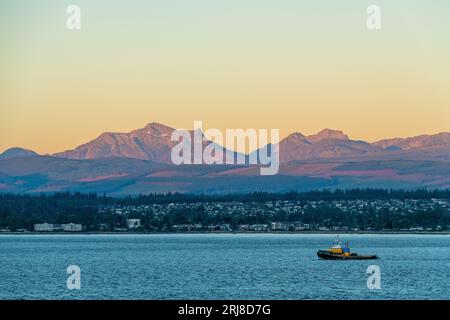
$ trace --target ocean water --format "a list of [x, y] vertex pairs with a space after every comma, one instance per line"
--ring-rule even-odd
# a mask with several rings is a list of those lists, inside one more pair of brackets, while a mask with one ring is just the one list
[[[0, 235], [0, 299], [450, 299], [450, 235], [341, 235], [341, 240], [350, 241], [353, 252], [372, 253], [380, 256], [380, 260], [358, 261], [328, 261], [317, 259], [316, 250], [329, 247], [334, 235], [267, 234], [169, 234], [161, 235]], [[68, 265], [78, 265], [81, 270], [81, 290], [67, 290]], [[381, 272], [381, 289], [371, 290], [367, 288], [367, 268], [371, 265], [379, 265]]]

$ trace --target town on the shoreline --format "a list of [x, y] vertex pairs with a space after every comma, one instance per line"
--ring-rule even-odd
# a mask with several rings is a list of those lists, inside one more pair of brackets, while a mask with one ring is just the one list
[[320, 191], [305, 193], [271, 194], [258, 193], [243, 195], [212, 196], [171, 194], [130, 197], [118, 199], [94, 194], [76, 194], [64, 193], [49, 195], [22, 195], [0, 194], [0, 232], [248, 232], [445, 232], [450, 230], [450, 202], [449, 191], [389, 191], [369, 190], [329, 191]]

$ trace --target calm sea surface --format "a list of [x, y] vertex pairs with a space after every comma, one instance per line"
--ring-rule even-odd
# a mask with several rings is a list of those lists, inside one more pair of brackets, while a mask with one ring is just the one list
[[[382, 259], [367, 261], [327, 261], [318, 259], [315, 252], [320, 248], [328, 248], [334, 235], [264, 235], [203, 234], [195, 235], [0, 235], [0, 299], [450, 299], [450, 235], [342, 235], [341, 239], [350, 241], [354, 252], [378, 254]], [[381, 269], [381, 290], [367, 290], [367, 266], [377, 264]], [[67, 266], [74, 264], [81, 268], [81, 290], [67, 290]]]

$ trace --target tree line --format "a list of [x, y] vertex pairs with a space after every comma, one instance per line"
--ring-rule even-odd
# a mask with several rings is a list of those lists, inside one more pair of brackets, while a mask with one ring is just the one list
[[[435, 206], [426, 210], [417, 210], [408, 213], [394, 214], [388, 210], [375, 212], [370, 206], [359, 212], [346, 212], [332, 205], [329, 201], [338, 200], [384, 200], [397, 199], [401, 200], [412, 199], [420, 200], [439, 199], [450, 200], [450, 190], [395, 190], [373, 189], [353, 189], [349, 190], [319, 190], [307, 192], [270, 193], [260, 192], [241, 194], [214, 195], [173, 193], [130, 196], [119, 198], [93, 193], [76, 193], [64, 192], [49, 194], [22, 194], [0, 193], [0, 228], [6, 228], [12, 231], [20, 229], [33, 230], [34, 224], [45, 222], [60, 224], [65, 223], [80, 223], [92, 231], [97, 231], [102, 223], [112, 227], [125, 227], [127, 218], [141, 218], [142, 228], [151, 231], [164, 231], [171, 230], [171, 226], [178, 224], [229, 224], [236, 229], [240, 224], [265, 224], [276, 221], [287, 222], [300, 221], [304, 223], [329, 227], [340, 226], [363, 229], [397, 229], [419, 226], [436, 228], [441, 225], [445, 230], [450, 224], [450, 213], [442, 207]], [[309, 207], [302, 212], [288, 213], [283, 211], [272, 213], [263, 211], [255, 215], [240, 213], [229, 214], [225, 212], [209, 216], [205, 211], [205, 203], [226, 202], [260, 203], [268, 201], [321, 201], [325, 202], [313, 208]], [[199, 203], [194, 208], [172, 209], [165, 215], [154, 215], [153, 213], [120, 215], [113, 212], [98, 214], [98, 207], [104, 206], [150, 205], [155, 204], [164, 205], [172, 203]]]

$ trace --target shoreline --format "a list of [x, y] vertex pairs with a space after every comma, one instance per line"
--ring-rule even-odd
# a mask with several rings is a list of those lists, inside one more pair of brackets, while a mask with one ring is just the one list
[[127, 231], [123, 232], [105, 232], [93, 231], [91, 232], [0, 232], [0, 236], [5, 235], [178, 235], [215, 235], [213, 234], [222, 235], [228, 234], [231, 235], [236, 235], [255, 234], [262, 235], [266, 234], [271, 235], [342, 235], [426, 235], [450, 235], [450, 231], [424, 231], [420, 232], [396, 231], [347, 231], [343, 232], [329, 231], [313, 231], [291, 232], [286, 231], [274, 232], [232, 232], [203, 232], [199, 231], [191, 232], [131, 232]]

